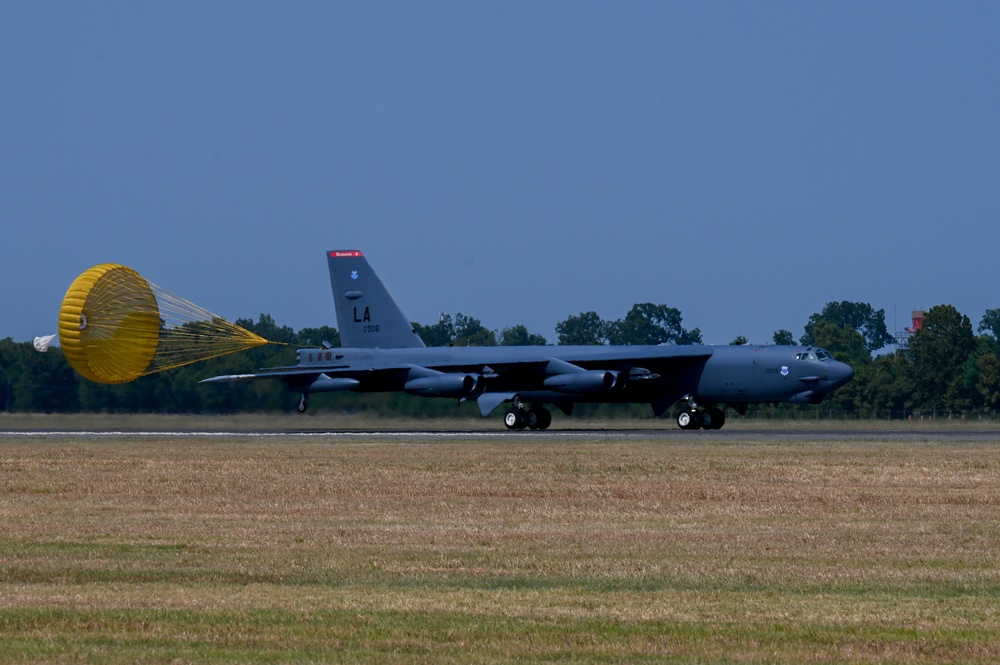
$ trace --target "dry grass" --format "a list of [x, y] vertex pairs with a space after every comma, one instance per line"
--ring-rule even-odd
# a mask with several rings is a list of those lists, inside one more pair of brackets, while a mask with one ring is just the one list
[[580, 441], [513, 443], [302, 442], [276, 439], [90, 441], [12, 436], [0, 441], [0, 661], [289, 661], [368, 660], [398, 662], [677, 660], [689, 662], [995, 662], [1000, 655], [1000, 445], [979, 443], [693, 443], [683, 440], [609, 444]]

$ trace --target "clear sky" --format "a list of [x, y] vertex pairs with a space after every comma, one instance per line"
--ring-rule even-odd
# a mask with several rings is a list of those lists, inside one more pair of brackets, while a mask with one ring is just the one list
[[830, 301], [860, 301], [885, 310], [889, 329], [909, 324], [910, 309], [951, 303], [977, 326], [985, 309], [1000, 307], [1000, 2], [792, 2], [131, 2], [5, 2], [0, 7], [0, 336], [22, 341], [54, 332], [62, 296], [76, 275], [99, 262], [126, 263], [157, 284], [231, 320], [268, 314], [293, 329], [336, 324], [324, 251], [362, 249], [410, 320], [431, 325], [442, 311], [472, 315], [494, 330], [521, 323], [555, 343], [555, 324], [584, 310], [617, 320], [637, 301], [675, 306], [708, 343], [727, 343], [740, 334], [763, 344], [780, 328], [800, 336], [809, 317]]

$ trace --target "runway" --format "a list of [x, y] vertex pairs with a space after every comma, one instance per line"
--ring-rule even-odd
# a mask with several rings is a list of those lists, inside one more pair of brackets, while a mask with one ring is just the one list
[[489, 430], [399, 430], [395, 429], [347, 430], [282, 430], [238, 429], [216, 430], [36, 429], [0, 431], [0, 440], [32, 438], [44, 439], [67, 438], [120, 440], [125, 439], [200, 439], [217, 440], [236, 439], [333, 441], [426, 442], [470, 441], [523, 443], [538, 442], [641, 442], [657, 441], [682, 443], [768, 442], [843, 441], [901, 443], [963, 441], [1000, 443], [1000, 428], [920, 428], [876, 429], [843, 428], [749, 429], [735, 428], [710, 431], [687, 431], [674, 428], [644, 429], [578, 429], [531, 431]]

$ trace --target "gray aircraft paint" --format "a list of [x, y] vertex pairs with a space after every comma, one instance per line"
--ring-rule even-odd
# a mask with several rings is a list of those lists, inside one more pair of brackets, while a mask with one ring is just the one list
[[361, 252], [356, 250], [337, 250], [328, 252], [328, 261], [341, 342], [344, 347], [361, 348], [412, 348], [425, 346], [377, 276], [372, 270]]
[[356, 392], [405, 391], [415, 395], [476, 401], [484, 417], [503, 402], [514, 402], [516, 412], [546, 413], [540, 405], [553, 404], [568, 414], [576, 402], [648, 403], [659, 416], [681, 399], [688, 399], [688, 412], [720, 427], [725, 418], [716, 405], [728, 404], [742, 412], [748, 403], [787, 402], [816, 403], [853, 376], [853, 370], [816, 347], [788, 346], [717, 346], [695, 345], [618, 346], [426, 347], [359, 250], [335, 250], [327, 253], [340, 334], [344, 348], [300, 349], [296, 366], [261, 370], [258, 374], [218, 376], [204, 382], [242, 381], [269, 378], [282, 380], [289, 391], [301, 393], [300, 410], [304, 410], [309, 393], [349, 390]]

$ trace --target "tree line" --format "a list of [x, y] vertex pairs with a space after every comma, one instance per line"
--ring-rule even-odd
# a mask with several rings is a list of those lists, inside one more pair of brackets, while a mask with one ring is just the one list
[[[823, 347], [856, 370], [854, 380], [831, 395], [825, 407], [782, 405], [791, 411], [832, 407], [856, 417], [893, 417], [946, 412], [993, 413], [1000, 409], [1000, 309], [989, 309], [974, 332], [970, 319], [948, 304], [928, 309], [921, 327], [899, 348], [886, 328], [884, 310], [874, 310], [868, 303], [831, 302], [811, 316], [798, 343]], [[123, 385], [96, 384], [76, 375], [56, 346], [47, 353], [36, 352], [31, 343], [0, 339], [0, 411], [19, 412], [197, 413], [201, 414], [290, 410], [298, 398], [285, 391], [279, 380], [200, 386], [199, 380], [217, 375], [251, 373], [263, 368], [296, 364], [295, 347], [341, 344], [337, 330], [328, 326], [298, 330], [278, 325], [270, 315], [262, 314], [257, 321], [242, 318], [235, 323], [277, 344], [270, 345], [147, 376]], [[570, 316], [556, 326], [559, 345], [701, 344], [700, 330], [684, 328], [680, 311], [662, 304], [638, 303], [621, 319], [606, 321], [592, 311]], [[519, 324], [493, 332], [472, 316], [443, 314], [436, 324], [413, 324], [428, 346], [467, 345], [546, 345], [549, 341]], [[314, 396], [314, 408], [418, 416], [473, 414], [475, 410], [458, 411], [451, 400], [428, 400], [401, 394], [333, 394]], [[615, 405], [581, 405], [583, 412], [604, 415], [648, 414], [648, 409]], [[771, 340], [776, 344], [796, 344], [793, 333], [778, 329]], [[741, 335], [731, 343], [747, 343]]]

